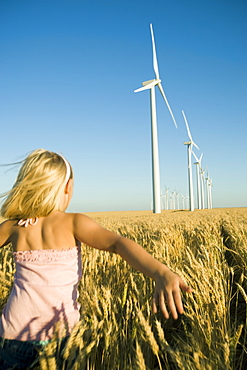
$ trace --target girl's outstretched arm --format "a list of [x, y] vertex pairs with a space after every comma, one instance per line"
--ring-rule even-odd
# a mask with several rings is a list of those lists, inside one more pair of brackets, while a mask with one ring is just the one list
[[183, 314], [183, 308], [180, 289], [190, 293], [192, 290], [178, 275], [174, 273], [165, 265], [154, 258], [143, 248], [138, 244], [131, 240], [123, 237], [103, 228], [91, 219], [84, 215], [76, 214], [74, 220], [74, 230], [76, 238], [87, 245], [97, 249], [103, 250], [119, 254], [124, 260], [137, 270], [152, 278], [156, 282], [153, 299], [153, 312], [156, 313], [159, 307], [165, 318], [169, 317], [168, 311], [169, 309], [174, 319], [177, 319], [178, 313]]
[[131, 240], [121, 237], [115, 242], [115, 252], [121, 256], [125, 260], [134, 268], [139, 271], [152, 278], [156, 282], [153, 299], [153, 312], [156, 313], [159, 307], [165, 318], [169, 318], [168, 309], [169, 309], [174, 319], [177, 319], [178, 315], [183, 313], [183, 308], [180, 291], [180, 289], [190, 293], [192, 290], [178, 275], [174, 273], [166, 266], [154, 258], [144, 249], [142, 247]]

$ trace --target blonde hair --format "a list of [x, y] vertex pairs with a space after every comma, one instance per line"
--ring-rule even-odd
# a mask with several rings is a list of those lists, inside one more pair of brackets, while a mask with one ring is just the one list
[[[73, 178], [73, 172], [71, 167], [64, 157], [56, 153], [42, 149], [37, 149], [27, 156], [20, 169], [15, 183], [11, 190], [4, 195], [6, 198], [1, 208], [1, 216], [7, 219], [23, 219], [46, 216], [55, 210], [59, 210], [61, 195], [64, 190], [65, 182], [67, 182], [69, 178]], [[68, 178], [68, 170], [70, 170], [70, 174]]]

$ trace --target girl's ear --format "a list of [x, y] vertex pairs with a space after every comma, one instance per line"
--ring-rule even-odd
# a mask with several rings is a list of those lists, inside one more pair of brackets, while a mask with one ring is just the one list
[[65, 187], [65, 194], [67, 194], [71, 193], [71, 192], [73, 188], [73, 179], [69, 179]]

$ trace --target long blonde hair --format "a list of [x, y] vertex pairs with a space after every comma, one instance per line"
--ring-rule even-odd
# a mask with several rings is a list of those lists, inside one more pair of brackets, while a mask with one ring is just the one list
[[71, 167], [65, 159], [60, 155], [56, 153], [42, 149], [37, 149], [27, 156], [20, 169], [15, 183], [10, 191], [3, 195], [6, 198], [1, 208], [1, 216], [7, 219], [22, 219], [46, 216], [55, 210], [59, 210], [61, 195], [64, 190], [66, 178], [68, 181], [68, 168], [70, 172], [69, 178], [73, 178], [73, 172]]

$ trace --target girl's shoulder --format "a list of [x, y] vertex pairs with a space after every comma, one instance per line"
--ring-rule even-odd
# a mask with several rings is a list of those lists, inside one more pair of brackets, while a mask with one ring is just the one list
[[73, 222], [74, 226], [76, 225], [78, 227], [86, 227], [86, 228], [93, 225], [97, 225], [96, 221], [91, 218], [88, 216], [82, 213], [74, 213], [70, 214], [67, 215], [70, 215], [71, 219]]
[[11, 230], [13, 226], [17, 224], [18, 221], [16, 220], [5, 220], [1, 223], [0, 224], [0, 232], [6, 232]]
[[64, 213], [64, 214], [67, 219], [72, 221], [73, 222], [89, 222], [94, 220], [92, 219], [88, 216], [82, 213]]
[[6, 245], [10, 243], [10, 238], [12, 233], [13, 227], [16, 223], [18, 221], [14, 220], [4, 220], [0, 225], [0, 248], [5, 246]]

